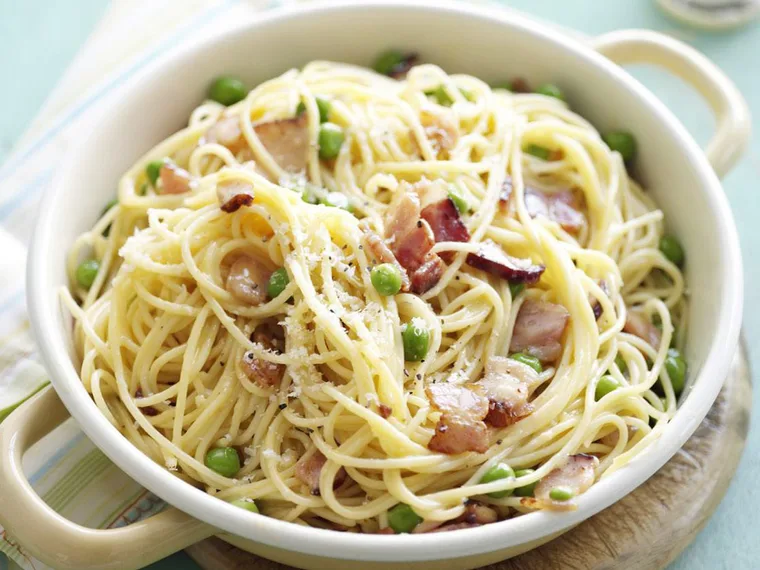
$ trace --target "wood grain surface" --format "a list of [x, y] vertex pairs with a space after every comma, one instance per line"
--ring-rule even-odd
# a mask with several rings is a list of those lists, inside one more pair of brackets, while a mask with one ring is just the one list
[[[705, 524], [723, 497], [739, 462], [748, 432], [751, 402], [751, 379], [745, 350], [742, 346], [735, 357], [731, 373], [709, 414], [686, 444], [668, 463], [643, 485], [615, 504], [556, 539], [538, 548], [516, 557], [487, 567], [482, 570], [659, 570], [664, 568], [683, 551]], [[287, 570], [291, 568], [242, 551], [218, 538], [210, 538], [185, 550], [205, 570]]]

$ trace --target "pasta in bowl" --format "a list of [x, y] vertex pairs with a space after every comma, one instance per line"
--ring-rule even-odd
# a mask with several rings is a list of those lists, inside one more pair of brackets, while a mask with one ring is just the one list
[[319, 60], [247, 90], [234, 77], [215, 80], [210, 98], [192, 113], [188, 126], [147, 152], [120, 180], [117, 199], [75, 244], [68, 259], [72, 287], [61, 294], [75, 321], [75, 342], [82, 381], [102, 413], [140, 450], [180, 478], [242, 508], [287, 521], [336, 530], [381, 534], [435, 532], [484, 525], [535, 510], [573, 510], [580, 494], [645, 451], [665, 430], [684, 386], [687, 295], [681, 269], [685, 253], [650, 196], [626, 172], [637, 146], [629, 132], [601, 133], [564, 103], [561, 88], [547, 84], [532, 89], [522, 80], [491, 86], [472, 76], [449, 74], [408, 54], [389, 52], [378, 58], [375, 70]]

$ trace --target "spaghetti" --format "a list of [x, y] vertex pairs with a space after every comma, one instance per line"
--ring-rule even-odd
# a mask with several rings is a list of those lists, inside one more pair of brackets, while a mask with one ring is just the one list
[[513, 93], [465, 75], [448, 75], [434, 65], [416, 65], [400, 80], [348, 65], [315, 62], [262, 84], [230, 107], [209, 100], [192, 113], [188, 127], [156, 146], [120, 179], [117, 204], [74, 244], [69, 262], [72, 287], [61, 295], [73, 317], [82, 382], [103, 414], [141, 451], [185, 480], [223, 499], [279, 519], [328, 528], [369, 532], [421, 532], [485, 524], [539, 508], [569, 509], [592, 482], [621, 468], [652, 444], [675, 411], [685, 365], [678, 352], [685, 332], [686, 300], [676, 242], [664, 235], [663, 214], [627, 173], [623, 157], [555, 94]]

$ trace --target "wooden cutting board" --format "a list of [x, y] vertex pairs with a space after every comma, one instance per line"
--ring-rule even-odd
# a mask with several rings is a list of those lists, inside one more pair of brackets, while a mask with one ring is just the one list
[[[737, 466], [744, 447], [749, 426], [751, 402], [751, 379], [745, 348], [741, 346], [735, 357], [731, 372], [717, 400], [708, 415], [683, 448], [659, 471], [649, 480], [622, 500], [549, 543], [519, 556], [487, 567], [483, 570], [661, 570], [681, 553], [703, 527], [723, 497]], [[263, 559], [239, 549], [217, 538], [210, 538], [185, 550], [205, 570], [289, 570], [290, 567]]]

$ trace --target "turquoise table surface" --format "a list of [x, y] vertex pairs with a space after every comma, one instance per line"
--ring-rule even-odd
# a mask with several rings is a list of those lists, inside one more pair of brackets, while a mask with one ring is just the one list
[[[106, 9], [107, 0], [46, 0], [35, 2], [0, 0], [0, 69], [3, 73], [0, 103], [0, 161], [27, 126], [77, 50]], [[705, 53], [732, 77], [748, 100], [755, 117], [760, 117], [760, 76], [757, 55], [760, 51], [760, 25], [752, 25], [734, 32], [718, 34], [701, 33], [681, 26], [662, 15], [651, 0], [505, 0], [505, 4], [534, 15], [592, 35], [620, 28], [647, 28], [673, 33]], [[671, 570], [743, 569], [760, 568], [760, 542], [757, 531], [760, 524], [760, 485], [755, 485], [760, 467], [760, 426], [753, 420], [747, 448], [736, 476], [724, 500], [702, 533], [672, 566]], [[760, 201], [758, 183], [760, 172], [760, 146], [754, 140], [744, 159], [725, 179], [725, 189], [732, 205], [740, 233], [745, 264], [745, 331], [753, 363], [760, 363], [760, 287], [755, 285], [760, 282]], [[655, 69], [633, 69], [634, 73], [670, 107], [703, 145], [708, 140], [713, 128], [712, 116], [702, 100], [679, 81]], [[151, 566], [150, 570], [197, 570], [197, 566], [184, 554], [178, 554]], [[756, 419], [760, 414], [760, 390], [756, 390], [754, 406]]]

